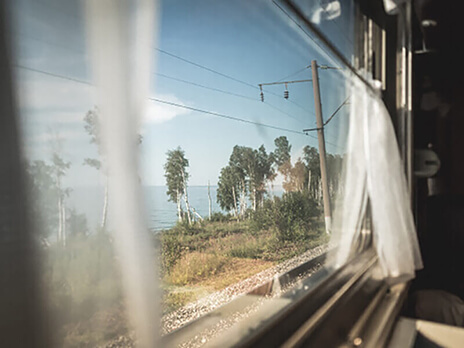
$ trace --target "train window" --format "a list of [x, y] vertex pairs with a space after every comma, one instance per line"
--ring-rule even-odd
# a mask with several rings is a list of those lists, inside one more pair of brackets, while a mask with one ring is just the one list
[[[361, 28], [356, 19], [360, 14], [354, 1], [312, 1], [311, 6], [297, 1], [163, 1], [157, 8], [151, 1], [89, 1], [21, 0], [10, 3], [13, 18], [10, 35], [14, 48], [13, 64], [34, 237], [40, 249], [40, 281], [55, 346], [73, 347], [94, 346], [110, 347], [154, 344], [160, 324], [165, 345], [200, 346], [217, 339], [217, 333], [249, 317], [252, 313], [272, 314], [294, 302], [312, 284], [319, 284], [336, 271], [324, 267], [326, 251], [338, 247], [329, 241], [337, 233], [343, 242], [345, 225], [331, 222], [333, 217], [350, 208], [357, 234], [348, 235], [346, 253], [359, 254], [371, 246], [366, 182], [347, 188], [342, 168], [346, 168], [350, 128], [357, 127], [355, 104], [363, 108], [371, 97], [352, 96], [353, 91], [369, 90], [353, 68], [363, 68], [385, 84], [385, 32], [371, 21]], [[304, 23], [312, 25], [325, 36], [314, 35]], [[316, 272], [314, 283], [301, 281]], [[301, 17], [294, 15], [301, 5]], [[359, 240], [361, 248], [351, 248]], [[346, 255], [337, 260], [349, 261]]]

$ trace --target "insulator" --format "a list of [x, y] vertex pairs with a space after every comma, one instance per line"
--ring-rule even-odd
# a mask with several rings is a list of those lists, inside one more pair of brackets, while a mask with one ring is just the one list
[[289, 98], [289, 92], [290, 91], [286, 90], [284, 92], [284, 98], [287, 99]]
[[264, 96], [263, 92], [260, 93], [261, 101], [264, 102]]

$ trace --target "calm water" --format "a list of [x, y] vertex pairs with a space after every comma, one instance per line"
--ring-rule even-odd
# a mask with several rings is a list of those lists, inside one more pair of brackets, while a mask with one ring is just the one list
[[[168, 201], [165, 186], [144, 186], [147, 223], [150, 229], [157, 230], [167, 229], [175, 225], [177, 218], [177, 208], [175, 203]], [[67, 201], [67, 207], [75, 209], [77, 213], [85, 214], [86, 216], [89, 228], [93, 230], [100, 224], [103, 205], [104, 187], [81, 187], [79, 188], [74, 188]], [[207, 186], [192, 186], [188, 188], [190, 206], [191, 205], [203, 218], [207, 218], [209, 213], [208, 198], [208, 190]], [[217, 186], [211, 186], [212, 212], [223, 212], [218, 205], [216, 197]], [[112, 228], [112, 217], [111, 206], [109, 206], [108, 222], [108, 226]], [[276, 186], [273, 193], [277, 196], [281, 196], [282, 190], [281, 186]]]
[[[177, 208], [175, 203], [169, 202], [166, 193], [166, 187], [162, 186], [146, 186], [144, 189], [148, 225], [151, 229], [158, 230], [169, 228], [176, 224], [177, 218]], [[104, 189], [101, 187], [82, 187], [78, 188], [74, 188], [69, 197], [68, 202], [68, 207], [73, 208], [79, 213], [84, 213], [87, 218], [88, 224], [91, 229], [95, 228], [100, 222], [103, 205]], [[190, 205], [204, 218], [207, 218], [209, 213], [208, 200], [208, 190], [207, 186], [193, 186], [188, 189]], [[217, 186], [211, 186], [212, 212], [218, 212], [222, 211], [217, 203], [216, 196]], [[110, 228], [112, 219], [111, 206], [109, 209], [108, 221]]]

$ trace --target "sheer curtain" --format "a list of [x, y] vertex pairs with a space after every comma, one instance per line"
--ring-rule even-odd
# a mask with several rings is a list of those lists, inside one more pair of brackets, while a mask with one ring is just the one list
[[157, 343], [159, 329], [158, 304], [160, 297], [157, 287], [156, 265], [147, 228], [138, 171], [138, 135], [139, 118], [143, 114], [148, 96], [151, 67], [153, 60], [152, 39], [155, 27], [154, 23], [156, 7], [153, 0], [106, 0], [94, 1], [88, 0], [87, 5], [88, 31], [92, 58], [92, 66], [97, 88], [97, 95], [102, 117], [101, 128], [109, 175], [110, 201], [115, 213], [114, 245], [120, 268], [126, 305], [130, 321], [135, 330], [139, 347], [154, 347]]
[[[390, 116], [379, 95], [354, 76], [350, 83], [350, 117], [347, 150], [343, 179], [343, 195], [336, 207], [334, 219], [334, 231], [332, 240], [338, 247], [331, 259], [332, 266], [338, 267], [344, 264], [350, 256], [351, 251], [361, 232], [361, 224], [368, 200], [369, 201], [372, 217], [373, 244], [377, 252], [384, 277], [394, 282], [413, 278], [416, 270], [422, 268], [422, 261], [419, 249], [402, 162]], [[371, 85], [375, 85], [375, 81], [371, 81]]]

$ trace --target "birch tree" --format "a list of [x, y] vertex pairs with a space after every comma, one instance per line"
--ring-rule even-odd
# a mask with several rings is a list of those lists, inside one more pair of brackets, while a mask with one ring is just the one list
[[240, 196], [239, 198], [241, 187], [241, 179], [239, 171], [235, 168], [231, 166], [227, 166], [223, 168], [222, 167], [218, 182], [217, 196], [217, 200], [221, 208], [228, 211], [233, 211], [234, 217], [238, 218], [239, 216]]
[[64, 245], [66, 245], [66, 208], [65, 199], [69, 194], [71, 190], [70, 188], [64, 188], [62, 183], [62, 179], [65, 175], [71, 164], [70, 162], [65, 162], [57, 152], [54, 152], [52, 156], [52, 171], [54, 178], [57, 194], [57, 200], [58, 222], [58, 241]]
[[103, 231], [105, 229], [107, 221], [108, 209], [108, 174], [102, 162], [105, 160], [104, 152], [102, 147], [101, 130], [99, 116], [99, 112], [97, 106], [95, 108], [87, 112], [84, 118], [84, 127], [85, 131], [89, 134], [90, 138], [90, 143], [96, 145], [99, 159], [93, 158], [85, 158], [83, 164], [91, 167], [104, 174], [105, 179], [104, 200], [102, 210], [102, 214], [101, 218], [100, 227]]
[[320, 201], [321, 193], [321, 183], [320, 160], [318, 151], [316, 148], [309, 146], [305, 146], [303, 149], [303, 160], [307, 169], [308, 174], [305, 181], [307, 185], [307, 190], [309, 191], [310, 197], [317, 201]]
[[192, 222], [192, 218], [188, 199], [187, 184], [189, 176], [187, 169], [189, 165], [189, 161], [185, 157], [184, 151], [179, 147], [176, 149], [170, 150], [166, 153], [167, 159], [164, 166], [167, 189], [168, 200], [177, 203], [177, 210], [178, 220], [182, 223], [183, 218], [181, 202], [184, 198], [188, 222], [190, 225]]

